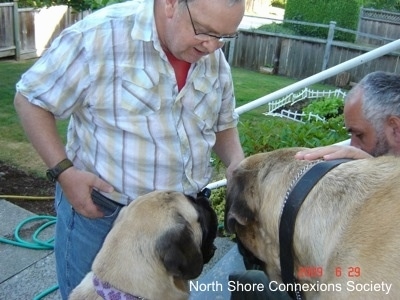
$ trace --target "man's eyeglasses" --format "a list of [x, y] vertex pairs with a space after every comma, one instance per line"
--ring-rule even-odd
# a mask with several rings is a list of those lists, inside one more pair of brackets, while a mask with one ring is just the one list
[[216, 39], [219, 41], [217, 42], [223, 43], [231, 41], [237, 38], [238, 37], [238, 33], [237, 33], [230, 35], [222, 35], [220, 36], [212, 34], [207, 33], [203, 33], [197, 32], [196, 28], [195, 28], [191, 13], [188, 5], [188, 1], [185, 1], [186, 5], [189, 15], [193, 30], [195, 34], [195, 38], [196, 38], [201, 41], [208, 41], [212, 39]]

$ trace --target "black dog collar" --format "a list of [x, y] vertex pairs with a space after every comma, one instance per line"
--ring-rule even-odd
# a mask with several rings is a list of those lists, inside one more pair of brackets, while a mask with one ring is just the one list
[[296, 289], [296, 279], [294, 275], [294, 264], [292, 252], [293, 248], [293, 240], [296, 217], [301, 206], [308, 194], [318, 181], [328, 172], [339, 165], [350, 160], [351, 159], [337, 159], [339, 160], [323, 161], [314, 163], [310, 169], [303, 170], [303, 173], [300, 174], [300, 178], [295, 185], [293, 189], [288, 191], [282, 211], [279, 229], [280, 259], [282, 281], [286, 284], [292, 283], [296, 290], [292, 291], [288, 291], [291, 297], [298, 300], [302, 299], [300, 291]]

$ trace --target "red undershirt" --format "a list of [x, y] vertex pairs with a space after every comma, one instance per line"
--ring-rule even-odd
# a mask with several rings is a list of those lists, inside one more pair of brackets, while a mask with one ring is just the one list
[[166, 53], [168, 59], [174, 69], [179, 91], [182, 89], [185, 84], [187, 77], [188, 72], [190, 68], [191, 64], [185, 61], [180, 60], [175, 57], [171, 54], [170, 53]]

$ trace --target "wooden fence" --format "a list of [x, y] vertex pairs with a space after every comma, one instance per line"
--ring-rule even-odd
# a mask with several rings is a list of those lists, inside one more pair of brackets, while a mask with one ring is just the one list
[[[274, 74], [285, 76], [292, 78], [301, 79], [308, 77], [376, 48], [378, 46], [362, 46], [350, 43], [338, 42], [332, 39], [328, 40], [296, 36], [253, 30], [241, 30], [239, 36], [234, 45], [234, 49], [228, 46], [226, 50], [231, 66], [249, 69], [257, 71], [264, 66], [272, 66]], [[344, 74], [340, 74], [334, 78], [327, 79], [325, 83], [333, 84], [340, 87], [345, 87], [353, 82], [357, 82], [369, 72], [377, 70], [400, 73], [400, 53], [396, 52], [381, 57], [352, 69]], [[341, 79], [346, 77], [346, 81]]]
[[14, 56], [18, 60], [39, 57], [42, 53], [60, 33], [64, 29], [81, 19], [89, 13], [74, 13], [66, 6], [54, 6], [47, 8], [36, 9], [30, 8], [19, 8], [16, 1], [13, 3], [0, 3], [0, 57]]
[[[360, 12], [357, 32], [362, 33], [366, 33], [384, 38], [395, 40], [400, 38], [400, 13], [391, 12], [372, 9], [361, 8]], [[361, 35], [357, 35], [357, 39], [356, 42], [360, 44], [366, 44], [381, 45], [384, 43], [383, 39], [370, 38], [370, 37]]]
[[17, 5], [13, 3], [0, 3], [0, 57], [7, 56], [11, 56], [16, 54], [16, 45], [15, 47], [16, 32], [15, 28], [18, 24], [15, 21], [14, 11], [18, 10], [17, 9]]

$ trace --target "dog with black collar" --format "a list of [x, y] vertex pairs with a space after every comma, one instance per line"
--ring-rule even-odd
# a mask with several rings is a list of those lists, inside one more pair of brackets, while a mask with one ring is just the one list
[[[304, 179], [313, 167], [326, 162], [312, 162], [294, 159], [295, 154], [301, 148], [289, 148], [249, 156], [235, 170], [228, 186], [226, 208], [225, 225], [230, 231], [235, 233], [242, 244], [263, 263], [265, 274], [280, 288], [292, 294], [294, 298], [319, 299], [397, 299], [400, 294], [400, 278], [397, 273], [400, 268], [400, 187], [398, 183], [400, 176], [400, 159], [392, 156], [342, 162], [318, 178], [305, 178], [314, 182], [304, 196], [304, 200], [298, 208], [289, 198], [292, 191], [299, 185], [305, 185]], [[301, 193], [295, 196], [295, 202], [301, 197]], [[317, 173], [310, 177], [318, 177]]]

